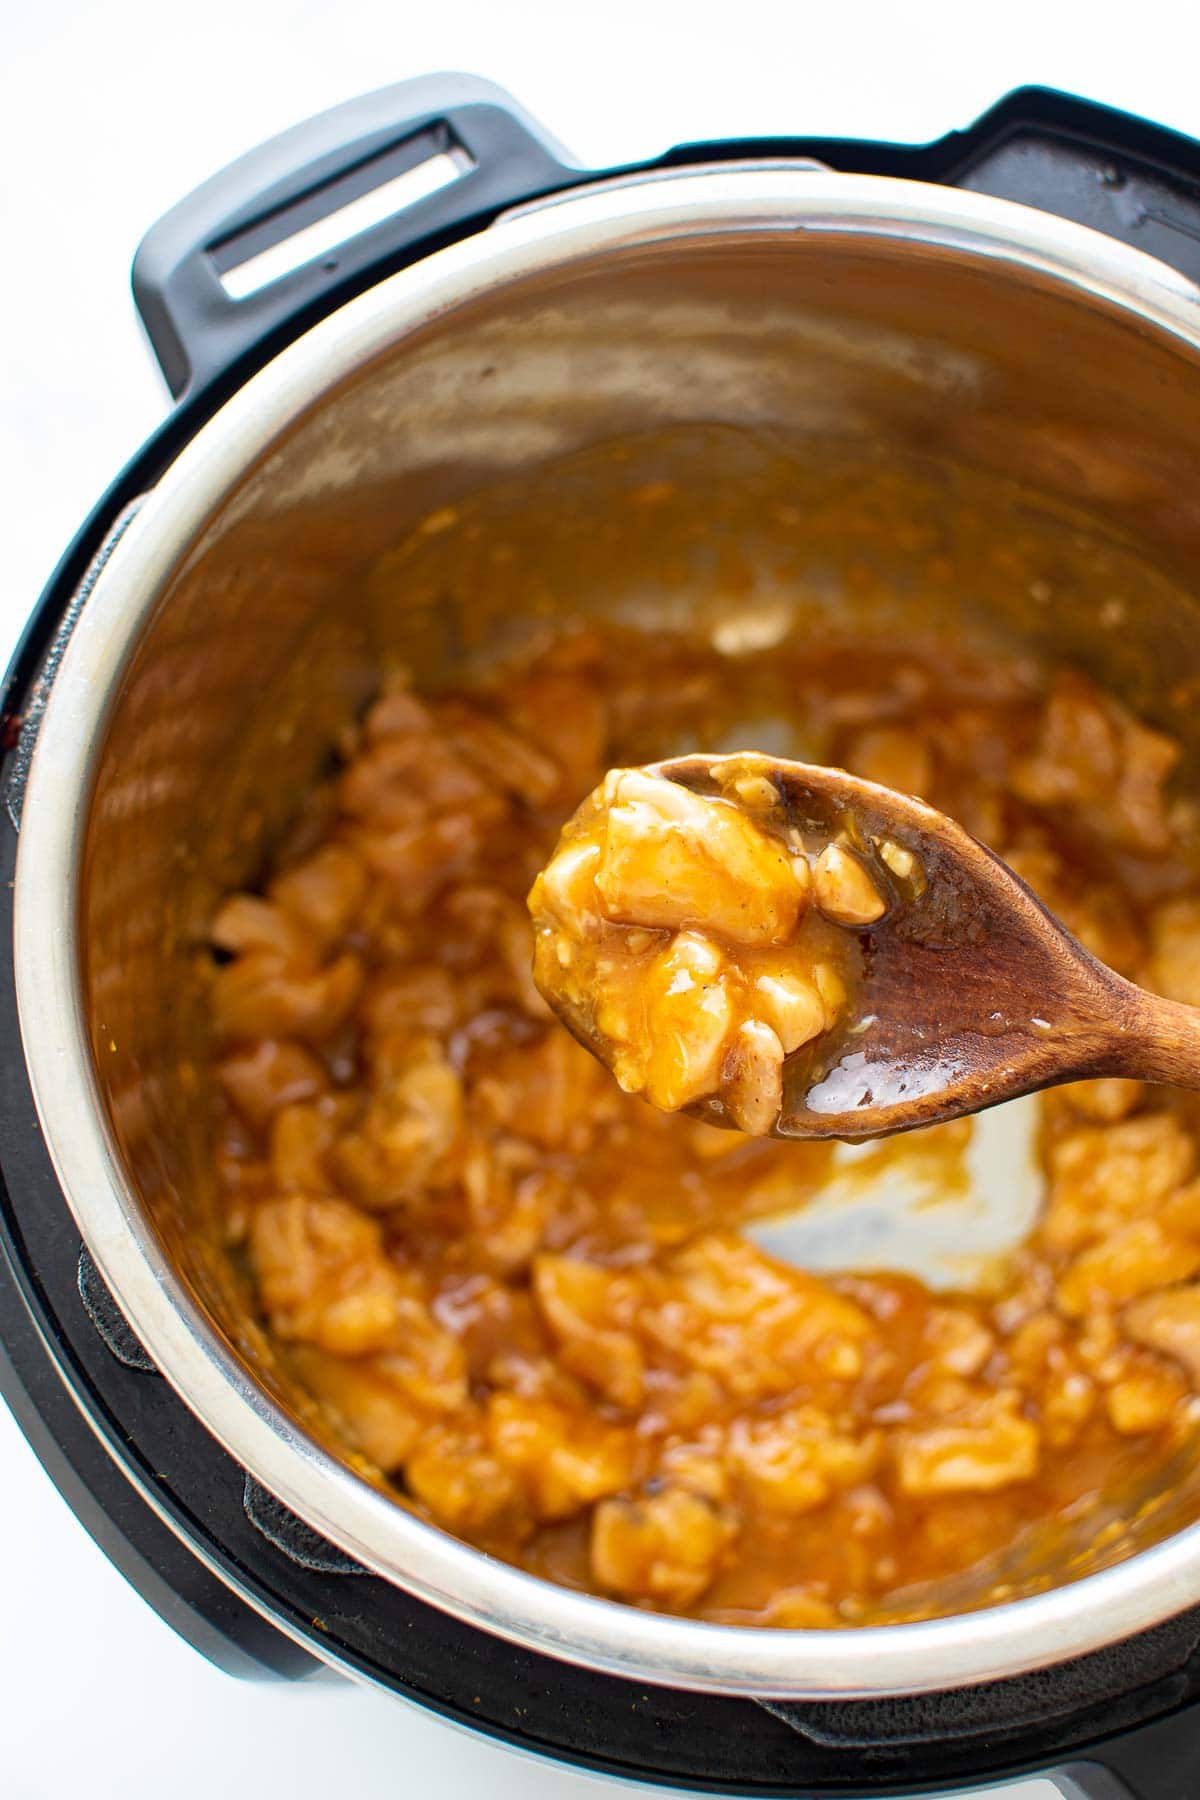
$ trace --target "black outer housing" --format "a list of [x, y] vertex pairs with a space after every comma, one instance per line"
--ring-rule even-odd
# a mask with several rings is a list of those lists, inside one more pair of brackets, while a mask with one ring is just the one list
[[[692, 1694], [595, 1674], [522, 1650], [454, 1620], [351, 1564], [265, 1495], [203, 1429], [137, 1347], [87, 1262], [43, 1143], [22, 1058], [0, 1058], [0, 1389], [52, 1479], [99, 1545], [167, 1622], [230, 1674], [297, 1679], [330, 1662], [518, 1747], [628, 1779], [713, 1793], [806, 1796], [916, 1794], [1021, 1773], [1055, 1772], [1066, 1794], [1089, 1800], [1183, 1800], [1200, 1793], [1200, 1608], [1100, 1653], [1031, 1676], [923, 1697], [805, 1704]], [[266, 173], [260, 151], [209, 184], [151, 232], [134, 268], [138, 305], [181, 402], [96, 506], [47, 585], [6, 674], [0, 723], [0, 1034], [19, 1044], [12, 966], [12, 887], [23, 784], [35, 719], [22, 724], [39, 680], [51, 677], [65, 618], [125, 509], [150, 487], [219, 404], [295, 335], [382, 276], [482, 227], [508, 206], [601, 176], [566, 167], [552, 142], [502, 94], [458, 78], [449, 86], [387, 91], [300, 127]], [[939, 182], [1021, 201], [1101, 229], [1200, 279], [1200, 144], [1125, 115], [1041, 89], [1014, 92], [970, 128], [921, 147], [799, 138], [684, 145], [644, 167], [810, 156], [836, 169]], [[453, 141], [479, 150], [477, 174], [380, 227], [368, 246], [302, 270], [241, 315], [231, 310], [203, 260], [236, 233], [251, 251], [283, 234], [271, 221], [285, 206], [288, 232], [315, 215], [329, 183], [344, 200], [369, 164], [394, 173], [415, 134], [434, 149]]]

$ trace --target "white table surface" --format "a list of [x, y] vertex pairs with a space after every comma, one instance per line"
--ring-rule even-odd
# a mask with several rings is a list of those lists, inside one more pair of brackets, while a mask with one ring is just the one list
[[[5, 0], [0, 7], [0, 454], [0, 648], [7, 648], [66, 541], [111, 477], [165, 413], [165, 392], [142, 342], [128, 295], [128, 264], [142, 229], [186, 191], [255, 141], [344, 98], [407, 76], [451, 67], [486, 75], [509, 88], [585, 161], [600, 166], [649, 155], [676, 141], [749, 133], [870, 135], [918, 142], [968, 122], [1010, 88], [1030, 81], [1071, 90], [1200, 134], [1197, 8], [1186, 0], [1009, 0], [989, 6], [865, 0], [855, 4], [610, 0], [602, 7], [536, 0], [430, 0], [422, 7], [372, 0], [210, 0], [186, 9], [154, 0]], [[0, 1792], [6, 1800], [207, 1800], [230, 1783], [255, 1800], [483, 1795], [492, 1800], [581, 1800], [602, 1790], [591, 1778], [509, 1754], [385, 1696], [333, 1680], [296, 1689], [234, 1682], [206, 1665], [142, 1604], [76, 1523], [0, 1406], [0, 1508], [7, 1547], [0, 1654]], [[1005, 1787], [1006, 1800], [1047, 1800], [1048, 1783]]]

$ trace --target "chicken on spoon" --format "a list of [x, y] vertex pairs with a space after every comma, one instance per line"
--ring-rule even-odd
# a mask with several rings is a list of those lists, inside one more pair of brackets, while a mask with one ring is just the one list
[[919, 800], [838, 771], [748, 753], [677, 758], [641, 769], [614, 770], [576, 812], [528, 899], [535, 926], [534, 980], [557, 1015], [612, 1071], [619, 1084], [665, 1110], [685, 1109], [756, 1136], [867, 1138], [952, 1118], [1058, 1082], [1115, 1074], [1200, 1088], [1200, 1012], [1150, 995], [1110, 971], [1070, 936], [1010, 869], [960, 827]]

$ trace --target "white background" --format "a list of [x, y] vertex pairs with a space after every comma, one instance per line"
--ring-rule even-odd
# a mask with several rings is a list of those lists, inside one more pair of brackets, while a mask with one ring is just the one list
[[[589, 165], [600, 166], [648, 156], [678, 141], [748, 133], [858, 135], [921, 141], [968, 122], [1012, 87], [1035, 81], [1108, 102], [1200, 135], [1195, 0], [994, 0], [992, 5], [904, 0], [784, 0], [784, 4], [609, 0], [603, 7], [560, 0], [426, 0], [209, 0], [185, 9], [160, 0], [0, 0], [0, 517], [0, 650], [6, 650], [64, 544], [112, 476], [166, 411], [165, 393], [143, 345], [128, 296], [128, 261], [145, 226], [217, 167], [276, 130], [361, 91], [434, 69], [468, 69], [507, 86]], [[0, 1408], [0, 1507], [7, 1547], [0, 1654], [0, 1792], [6, 1800], [202, 1800], [234, 1784], [256, 1800], [479, 1795], [498, 1800], [579, 1800], [604, 1791], [588, 1778], [508, 1755], [385, 1697], [333, 1681], [295, 1690], [236, 1683], [216, 1673], [157, 1620], [93, 1548]], [[1040, 1782], [1006, 1790], [1007, 1800], [1041, 1800], [1050, 1790]]]

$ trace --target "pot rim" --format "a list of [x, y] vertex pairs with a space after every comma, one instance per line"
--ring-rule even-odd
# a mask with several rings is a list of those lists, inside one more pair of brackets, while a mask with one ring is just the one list
[[453, 1616], [540, 1653], [657, 1685], [784, 1698], [859, 1698], [928, 1692], [1021, 1674], [1119, 1641], [1200, 1601], [1200, 1523], [1112, 1567], [1038, 1595], [942, 1620], [841, 1630], [751, 1630], [651, 1613], [563, 1588], [488, 1557], [398, 1506], [313, 1440], [260, 1387], [179, 1280], [127, 1180], [100, 1105], [84, 1015], [78, 944], [79, 877], [95, 771], [124, 673], [167, 580], [244, 474], [298, 417], [370, 360], [486, 291], [637, 246], [739, 234], [850, 234], [922, 245], [1044, 280], [1200, 351], [1200, 289], [1163, 263], [1090, 230], [1023, 206], [961, 191], [879, 177], [841, 175], [808, 165], [675, 172], [576, 191], [501, 218], [489, 229], [388, 278], [306, 333], [247, 383], [187, 444], [136, 513], [86, 599], [49, 690], [31, 761], [20, 829], [14, 900], [14, 957], [21, 1036], [35, 1103], [53, 1166], [81, 1235], [121, 1310], [170, 1385], [232, 1457], [311, 1527], [370, 1569]]

